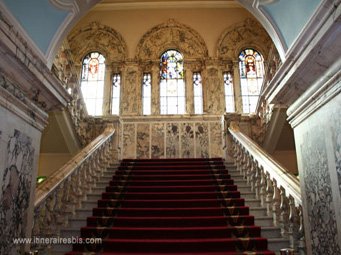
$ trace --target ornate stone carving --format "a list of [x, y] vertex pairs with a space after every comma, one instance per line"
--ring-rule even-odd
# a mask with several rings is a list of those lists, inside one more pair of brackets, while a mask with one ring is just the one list
[[267, 33], [257, 21], [253, 19], [246, 19], [245, 21], [227, 29], [221, 36], [217, 44], [217, 57], [224, 59], [236, 59], [240, 51], [245, 47], [253, 47], [257, 50], [260, 51], [264, 58], [267, 59], [268, 50], [270, 49], [273, 44], [271, 39]]
[[218, 69], [214, 67], [210, 67], [207, 71], [205, 77], [204, 75], [204, 79], [203, 83], [205, 87], [205, 92], [206, 96], [205, 97], [206, 101], [205, 105], [204, 110], [206, 113], [215, 114], [221, 114], [225, 111], [223, 109], [224, 99], [223, 97], [224, 93], [222, 84], [223, 84], [221, 79], [220, 78]]
[[170, 48], [174, 48], [179, 50], [183, 54], [185, 58], [192, 59], [200, 59], [204, 58], [208, 56], [208, 51], [205, 43], [203, 39], [196, 31], [189, 27], [183, 24], [181, 24], [172, 19], [167, 22], [156, 26], [149, 31], [142, 37], [137, 46], [136, 53], [136, 58], [140, 60], [153, 59], [157, 59], [160, 57], [161, 53]]
[[97, 22], [93, 22], [86, 26], [80, 29], [72, 32], [68, 38], [71, 49], [76, 59], [81, 59], [90, 51], [94, 50], [99, 51], [105, 56], [107, 63], [123, 61], [127, 58], [127, 47], [125, 42], [122, 36], [116, 31], [110, 27], [104, 25]]

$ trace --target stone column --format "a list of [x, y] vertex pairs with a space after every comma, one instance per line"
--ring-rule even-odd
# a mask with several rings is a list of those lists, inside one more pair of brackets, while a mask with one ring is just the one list
[[191, 69], [189, 68], [187, 68], [185, 72], [185, 93], [186, 99], [185, 97], [186, 103], [185, 113], [190, 114], [194, 114], [194, 100], [193, 81], [193, 73]]
[[236, 113], [241, 113], [243, 112], [242, 105], [241, 89], [240, 84], [240, 78], [239, 67], [239, 63], [238, 61], [234, 61], [233, 64], [233, 74], [232, 72], [233, 78], [233, 86], [235, 102], [235, 109]]
[[111, 67], [110, 65], [106, 65], [104, 85], [103, 98], [103, 108], [102, 106], [103, 115], [106, 116], [111, 114], [111, 106], [112, 88], [112, 76]]
[[141, 74], [138, 64], [133, 62], [129, 62], [122, 73], [121, 96], [121, 115], [137, 115], [140, 113], [141, 103]]
[[152, 86], [151, 105], [151, 115], [159, 115], [160, 113], [160, 90], [159, 86], [160, 74], [159, 63], [157, 63], [152, 66]]

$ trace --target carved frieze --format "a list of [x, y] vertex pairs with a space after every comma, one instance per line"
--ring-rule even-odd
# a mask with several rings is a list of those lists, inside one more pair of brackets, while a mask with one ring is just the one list
[[237, 59], [239, 52], [245, 47], [253, 47], [257, 50], [261, 52], [264, 58], [267, 59], [267, 55], [269, 50], [273, 44], [271, 39], [267, 33], [257, 21], [253, 19], [246, 19], [241, 23], [237, 24], [233, 27], [229, 27], [220, 37], [217, 44], [217, 57], [224, 59]]
[[100, 51], [105, 57], [107, 62], [105, 63], [110, 63], [114, 61], [124, 61], [127, 56], [127, 47], [125, 42], [122, 36], [116, 31], [112, 28], [97, 22], [93, 22], [88, 25], [72, 32], [68, 38], [71, 50], [78, 60], [82, 59], [88, 52], [93, 51]]
[[204, 58], [208, 56], [208, 51], [205, 43], [203, 39], [196, 31], [189, 27], [183, 24], [181, 24], [172, 19], [167, 22], [156, 26], [146, 33], [144, 35], [139, 42], [137, 46], [136, 53], [136, 58], [140, 60], [153, 59], [159, 59], [160, 55], [168, 49], [173, 48], [178, 49], [183, 54], [185, 58], [192, 59], [200, 59]]

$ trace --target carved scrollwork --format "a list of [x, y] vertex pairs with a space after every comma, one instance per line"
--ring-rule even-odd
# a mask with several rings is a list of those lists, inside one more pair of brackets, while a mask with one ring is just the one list
[[240, 51], [245, 47], [253, 47], [257, 50], [261, 52], [264, 58], [267, 59], [268, 49], [270, 49], [272, 45], [271, 39], [267, 33], [257, 21], [253, 19], [246, 19], [241, 23], [234, 25], [236, 26], [230, 27], [224, 31], [217, 43], [217, 57], [224, 59], [236, 59]]
[[150, 30], [142, 37], [137, 46], [136, 53], [136, 58], [140, 60], [153, 59], [158, 59], [161, 53], [166, 50], [172, 48], [180, 50], [184, 57], [191, 59], [200, 59], [208, 56], [208, 51], [205, 43], [203, 39], [198, 32], [187, 26], [179, 23], [172, 19], [167, 22], [156, 26]]
[[99, 51], [105, 56], [107, 61], [110, 63], [114, 61], [124, 61], [127, 56], [127, 48], [126, 43], [121, 35], [116, 31], [110, 27], [104, 25], [97, 22], [92, 22], [87, 26], [83, 27], [78, 30], [72, 32], [68, 38], [71, 50], [76, 58], [81, 59], [89, 52], [93, 50]]

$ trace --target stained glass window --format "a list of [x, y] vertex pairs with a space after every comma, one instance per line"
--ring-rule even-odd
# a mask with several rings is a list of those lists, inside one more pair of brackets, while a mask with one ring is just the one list
[[239, 56], [239, 65], [241, 85], [241, 91], [243, 110], [244, 113], [254, 113], [256, 110], [257, 103], [260, 95], [262, 83], [263, 83], [264, 67], [263, 58], [260, 53], [252, 49], [249, 48], [242, 51]]
[[89, 115], [97, 116], [103, 114], [103, 109], [102, 111], [103, 103], [104, 80], [105, 72], [105, 57], [98, 52], [92, 52], [85, 56], [82, 63], [81, 89], [86, 106]]
[[225, 98], [225, 104], [226, 112], [235, 112], [234, 94], [233, 89], [233, 80], [230, 72], [224, 72], [223, 75], [224, 84]]
[[183, 58], [181, 53], [175, 50], [169, 50], [162, 54], [160, 62], [160, 114], [181, 114], [185, 113], [185, 85], [184, 81]]
[[202, 81], [201, 74], [197, 72], [195, 73], [193, 73], [193, 83], [194, 101], [194, 113], [197, 114], [203, 114], [203, 96]]
[[146, 73], [143, 75], [142, 88], [142, 95], [143, 113], [145, 115], [150, 115], [151, 113], [151, 75], [150, 73]]
[[117, 73], [112, 75], [112, 114], [115, 115], [119, 115], [120, 111], [120, 91], [121, 81], [121, 77], [119, 73]]

